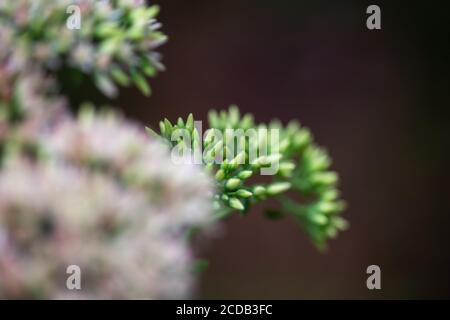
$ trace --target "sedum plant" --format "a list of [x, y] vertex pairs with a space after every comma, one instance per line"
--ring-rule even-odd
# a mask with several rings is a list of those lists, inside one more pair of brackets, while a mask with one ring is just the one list
[[[147, 96], [152, 92], [146, 77], [154, 77], [157, 72], [164, 69], [160, 61], [160, 55], [154, 50], [166, 41], [167, 37], [157, 29], [162, 25], [155, 20], [160, 8], [156, 5], [146, 6], [145, 1], [127, 0], [102, 1], [94, 0], [16, 0], [14, 1], [1, 1], [0, 6], [0, 19], [2, 26], [2, 41], [9, 42], [13, 46], [16, 62], [37, 64], [47, 72], [60, 75], [72, 85], [82, 81], [84, 75], [94, 80], [96, 86], [107, 96], [114, 97], [118, 94], [117, 85], [127, 86], [133, 83]], [[72, 14], [79, 14], [81, 28], [70, 30], [65, 24], [70, 22], [67, 11], [74, 3], [81, 10]]]
[[[212, 223], [208, 193], [210, 180], [191, 167], [174, 168], [167, 164], [169, 157], [164, 147], [158, 143], [146, 141], [145, 157], [139, 156], [135, 159], [134, 170], [146, 163], [142, 170], [151, 185], [142, 186], [132, 182], [118, 182], [114, 176], [97, 169], [93, 170], [82, 164], [77, 165], [58, 155], [46, 160], [35, 161], [23, 155], [9, 153], [0, 171], [0, 298], [43, 299], [151, 299], [186, 298], [193, 294], [195, 275], [192, 269], [195, 262], [189, 243], [186, 239], [186, 230], [193, 227], [208, 227]], [[74, 265], [81, 269], [81, 290], [68, 290], [66, 286], [67, 269]], [[90, 134], [98, 134], [93, 140], [104, 139], [109, 120], [100, 118], [91, 120], [101, 127]], [[123, 148], [132, 143], [127, 138], [135, 136], [135, 131], [126, 126], [119, 133]], [[104, 157], [112, 167], [128, 156], [115, 153]], [[169, 170], [178, 172], [177, 178], [169, 182]], [[89, 153], [89, 145], [82, 156], [95, 157], [99, 154]]]
[[[236, 212], [246, 215], [254, 204], [274, 197], [280, 205], [265, 212], [271, 219], [291, 214], [298, 220], [317, 246], [323, 248], [327, 240], [346, 228], [346, 222], [340, 216], [345, 204], [339, 197], [337, 174], [329, 170], [331, 161], [325, 150], [316, 145], [309, 131], [294, 121], [285, 126], [278, 121], [257, 125], [250, 114], [241, 116], [236, 106], [222, 112], [210, 111], [209, 125], [218, 135], [207, 134], [203, 137], [195, 124], [193, 114], [172, 124], [168, 119], [161, 121], [159, 133], [146, 134], [143, 125], [131, 121], [109, 108], [98, 109], [91, 105], [73, 105], [74, 96], [64, 89], [91, 81], [107, 97], [117, 96], [119, 86], [134, 85], [147, 95], [152, 93], [147, 79], [163, 69], [156, 48], [167, 40], [156, 20], [158, 6], [148, 6], [143, 0], [17, 0], [0, 2], [0, 298], [188, 298], [195, 292], [196, 266], [192, 237], [193, 231], [213, 231], [218, 221]], [[257, 137], [253, 144], [246, 138], [229, 136], [226, 129], [247, 130], [252, 128], [278, 130], [279, 144]], [[65, 286], [66, 267], [74, 264], [80, 266], [85, 276], [85, 288], [79, 292], [68, 292]], [[180, 165], [173, 163], [173, 151], [203, 149], [199, 168], [189, 161]], [[68, 7], [75, 4], [81, 10], [81, 29], [67, 29]], [[260, 178], [260, 171], [277, 164], [275, 175]], [[184, 130], [191, 139], [172, 138], [176, 130]], [[230, 149], [230, 142], [236, 142], [237, 154]], [[226, 156], [222, 163], [214, 161], [220, 156]], [[72, 114], [73, 109], [80, 109], [77, 115]], [[85, 100], [84, 91], [77, 91]]]
[[[277, 119], [267, 125], [263, 124], [256, 125], [251, 114], [240, 115], [239, 109], [232, 105], [228, 111], [211, 111], [208, 116], [210, 129], [202, 140], [198, 129], [194, 125], [194, 119], [191, 113], [185, 121], [180, 117], [174, 125], [168, 120], [160, 121], [160, 135], [148, 128], [152, 135], [161, 136], [172, 148], [181, 146], [187, 150], [197, 150], [201, 144], [204, 151], [202, 161], [207, 171], [215, 176], [217, 194], [214, 195], [215, 218], [223, 218], [235, 212], [247, 214], [253, 204], [271, 198], [278, 200], [280, 207], [275, 209], [266, 209], [267, 217], [276, 218], [287, 215], [292, 215], [297, 219], [316, 245], [320, 248], [324, 248], [327, 239], [335, 237], [339, 231], [346, 229], [347, 223], [340, 215], [346, 205], [340, 198], [337, 186], [338, 176], [336, 172], [330, 171], [331, 160], [326, 151], [315, 144], [311, 132], [296, 121], [291, 121], [285, 128]], [[255, 127], [261, 132], [269, 132], [266, 130], [277, 130], [279, 137], [276, 149], [271, 145], [272, 139], [262, 135], [251, 136], [228, 134], [226, 130], [231, 129], [230, 134], [240, 130], [244, 132]], [[263, 183], [252, 182], [251, 178], [260, 175], [260, 170], [265, 167], [272, 167], [275, 163], [278, 167], [274, 175], [270, 175], [270, 181]], [[191, 139], [188, 146], [182, 136], [173, 134], [180, 130], [186, 130]], [[263, 149], [268, 149], [269, 153], [252, 160], [249, 155], [253, 152], [257, 155]], [[214, 158], [218, 155], [225, 160], [220, 163], [214, 163]], [[220, 139], [214, 139], [214, 130], [218, 130]], [[253, 147], [250, 139], [258, 140]], [[230, 148], [235, 144], [234, 152]]]

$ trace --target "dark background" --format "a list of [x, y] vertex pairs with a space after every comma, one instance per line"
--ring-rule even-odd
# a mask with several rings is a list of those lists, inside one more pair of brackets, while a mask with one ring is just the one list
[[[449, 165], [450, 49], [450, 10], [444, 1], [401, 2], [264, 0], [217, 0], [159, 1], [162, 11], [160, 17], [170, 41], [161, 49], [167, 70], [152, 81], [154, 94], [147, 99], [134, 90], [125, 91], [116, 103], [132, 117], [154, 127], [163, 116], [172, 119], [193, 112], [197, 118], [205, 120], [207, 111], [212, 108], [225, 108], [236, 102], [244, 112], [252, 112], [258, 121], [268, 121], [276, 116], [285, 122], [295, 118], [311, 129], [319, 143], [328, 149], [334, 160], [333, 169], [340, 173], [343, 196], [350, 206], [344, 215], [351, 223], [350, 229], [331, 242], [327, 252], [319, 253], [291, 219], [274, 222], [266, 220], [257, 206], [246, 218], [234, 217], [225, 223], [223, 236], [217, 238], [203, 254], [212, 264], [202, 277], [199, 298], [450, 298], [450, 264]], [[372, 264], [380, 265], [382, 272], [382, 290], [369, 291], [366, 287], [366, 267]], [[366, 27], [366, 7], [375, 3], [381, 7], [382, 30], [369, 31]]]

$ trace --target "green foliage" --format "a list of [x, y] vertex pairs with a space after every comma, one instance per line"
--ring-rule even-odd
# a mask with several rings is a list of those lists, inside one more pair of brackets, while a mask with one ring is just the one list
[[[315, 144], [310, 131], [294, 120], [284, 127], [277, 119], [268, 124], [255, 124], [252, 115], [248, 114], [241, 116], [237, 107], [233, 106], [227, 111], [210, 111], [209, 118], [209, 127], [220, 131], [221, 135], [215, 135], [213, 130], [208, 130], [202, 142], [199, 132], [194, 126], [194, 119], [191, 113], [185, 122], [181, 117], [173, 125], [167, 118], [160, 122], [160, 136], [173, 148], [184, 148], [196, 152], [203, 142], [203, 150], [202, 162], [206, 170], [215, 176], [216, 183], [215, 206], [217, 218], [224, 218], [236, 211], [245, 215], [253, 204], [272, 197], [280, 202], [280, 208], [267, 210], [268, 217], [277, 218], [288, 215], [294, 216], [301, 224], [315, 244], [320, 248], [324, 247], [328, 238], [334, 238], [340, 230], [346, 229], [347, 223], [340, 215], [346, 204], [339, 198], [338, 175], [329, 169], [331, 160], [326, 151]], [[277, 129], [279, 133], [279, 143], [276, 147], [268, 137], [230, 136], [226, 129], [248, 130], [253, 128], [262, 129]], [[255, 178], [260, 175], [260, 170], [274, 165], [280, 163], [276, 175], [266, 177], [270, 181], [254, 182]], [[258, 155], [265, 146], [269, 152], [256, 158], [252, 162], [249, 155], [256, 151]], [[175, 133], [178, 129], [185, 130], [191, 138], [187, 143], [185, 137]], [[231, 152], [230, 147], [235, 142], [237, 152]], [[223, 158], [223, 163], [215, 163], [213, 159]], [[249, 139], [258, 139], [257, 143], [251, 144]], [[149, 129], [153, 135], [159, 135]]]

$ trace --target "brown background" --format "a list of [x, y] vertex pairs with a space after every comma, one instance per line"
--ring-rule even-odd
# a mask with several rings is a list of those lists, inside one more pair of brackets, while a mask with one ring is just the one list
[[[449, 17], [445, 2], [417, 3], [396, 1], [395, 5], [378, 2], [382, 11], [382, 31], [368, 31], [365, 25], [368, 2], [344, 1], [193, 0], [188, 1], [159, 1], [163, 11], [160, 16], [170, 40], [162, 49], [167, 70], [152, 81], [154, 93], [150, 98], [144, 98], [135, 90], [126, 91], [115, 104], [121, 106], [131, 116], [154, 127], [162, 116], [171, 119], [193, 112], [197, 118], [205, 120], [207, 111], [212, 108], [224, 108], [235, 102], [243, 111], [254, 113], [258, 121], [266, 121], [274, 117], [287, 121], [296, 118], [311, 129], [320, 144], [327, 147], [334, 160], [333, 168], [341, 174], [343, 195], [350, 205], [345, 214], [352, 227], [331, 244], [327, 253], [318, 253], [292, 220], [266, 221], [257, 207], [245, 218], [235, 217], [225, 223], [223, 235], [214, 240], [203, 255], [212, 263], [202, 278], [198, 297], [207, 298], [450, 298], [450, 284], [448, 160], [449, 114]], [[366, 267], [375, 263], [382, 268], [382, 290], [374, 292], [366, 289]]]

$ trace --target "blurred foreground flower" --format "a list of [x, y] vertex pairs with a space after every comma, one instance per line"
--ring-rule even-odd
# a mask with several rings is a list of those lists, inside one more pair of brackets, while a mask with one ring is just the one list
[[[86, 110], [79, 121], [67, 119], [39, 138], [38, 145], [43, 149], [44, 159], [35, 160], [19, 153], [6, 157], [0, 178], [0, 298], [184, 298], [189, 296], [193, 287], [192, 256], [188, 241], [188, 233], [191, 228], [208, 226], [212, 224], [211, 201], [211, 181], [199, 170], [192, 166], [176, 166], [171, 163], [167, 149], [156, 141], [152, 141], [136, 127], [113, 114], [98, 117]], [[73, 264], [82, 269], [82, 291], [69, 291], [66, 287], [66, 267]]]

